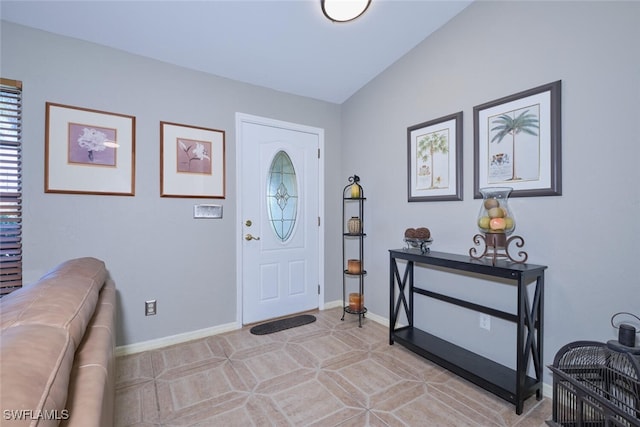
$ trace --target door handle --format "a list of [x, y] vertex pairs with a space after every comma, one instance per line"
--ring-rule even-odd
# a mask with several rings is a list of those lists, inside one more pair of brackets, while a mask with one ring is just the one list
[[260, 237], [255, 237], [249, 233], [247, 234], [246, 234], [244, 238], [248, 241], [255, 240], [260, 240]]

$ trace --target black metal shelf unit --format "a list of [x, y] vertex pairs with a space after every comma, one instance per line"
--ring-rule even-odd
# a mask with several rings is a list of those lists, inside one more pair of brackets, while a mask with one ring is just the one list
[[[364, 305], [364, 278], [366, 274], [364, 259], [364, 239], [366, 235], [364, 231], [364, 204], [365, 200], [363, 187], [359, 184], [360, 179], [356, 174], [348, 178], [349, 184], [343, 190], [342, 230], [343, 280], [343, 312], [341, 320], [345, 319], [345, 313], [358, 315], [359, 328], [362, 326], [362, 320], [368, 310]], [[347, 289], [352, 289], [354, 285], [356, 281], [359, 297], [358, 303], [354, 305], [349, 299]], [[349, 240], [356, 240], [356, 245], [348, 245]]]
[[[535, 394], [538, 400], [542, 399], [544, 271], [546, 266], [498, 261], [495, 266], [486, 260], [475, 260], [468, 256], [437, 252], [423, 253], [417, 249], [390, 250], [390, 314], [389, 345], [397, 342], [418, 354], [506, 400], [514, 404], [518, 415], [522, 413], [524, 400]], [[414, 326], [414, 294], [418, 294], [517, 323], [516, 370], [509, 368], [422, 330]], [[418, 286], [414, 284], [414, 263], [426, 266], [441, 267], [450, 272], [470, 272], [484, 276], [514, 280], [517, 285], [517, 308], [514, 314], [427, 290], [425, 285]], [[395, 328], [403, 307], [409, 326]], [[532, 360], [536, 378], [527, 375], [527, 368]], [[400, 274], [397, 260], [407, 261], [404, 273]], [[528, 284], [535, 286], [531, 302], [527, 290]], [[396, 283], [399, 295], [396, 300]]]

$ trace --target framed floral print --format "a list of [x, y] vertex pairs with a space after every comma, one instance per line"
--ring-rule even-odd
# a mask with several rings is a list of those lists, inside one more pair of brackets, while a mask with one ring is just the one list
[[225, 199], [225, 132], [221, 130], [166, 122], [160, 122], [160, 136], [161, 154], [160, 171], [161, 185], [160, 189], [162, 197], [211, 198]]
[[135, 192], [135, 117], [127, 115], [65, 105], [47, 102], [45, 122], [45, 193], [59, 193], [133, 196]]

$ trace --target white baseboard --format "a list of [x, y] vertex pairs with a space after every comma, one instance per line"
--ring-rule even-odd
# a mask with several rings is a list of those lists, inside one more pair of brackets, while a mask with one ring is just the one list
[[324, 306], [319, 310], [326, 310], [335, 308], [343, 306], [342, 305], [342, 301], [338, 300], [334, 301], [333, 301], [325, 303]]
[[[375, 314], [370, 311], [367, 311], [366, 317], [384, 326], [389, 327], [389, 320], [386, 318]], [[325, 303], [323, 310], [335, 308], [344, 306], [342, 300], [337, 300], [331, 302]]]
[[[116, 357], [139, 353], [144, 351], [155, 350], [168, 346], [178, 344], [219, 334], [243, 328], [240, 324], [234, 322], [226, 324], [170, 336], [160, 338], [122, 346], [118, 346], [115, 353]], [[342, 302], [338, 300], [325, 304], [321, 310], [329, 309], [342, 306]]]
[[543, 396], [548, 398], [551, 399], [552, 399], [553, 395], [553, 389], [552, 385], [545, 383], [543, 383]]
[[[234, 322], [226, 324], [198, 330], [155, 339], [127, 345], [116, 347], [116, 357], [121, 356], [139, 353], [144, 351], [155, 350], [164, 347], [203, 338], [239, 329], [243, 326]], [[325, 305], [319, 310], [325, 310], [343, 306], [342, 302], [338, 300], [323, 304]], [[372, 320], [377, 320], [372, 318]]]
[[133, 354], [145, 351], [153, 350], [172, 345], [178, 344], [197, 339], [205, 338], [211, 336], [239, 329], [243, 326], [234, 322], [209, 328], [202, 329], [185, 333], [154, 339], [133, 344], [116, 347], [116, 357]]
[[[189, 341], [236, 330], [241, 329], [242, 325], [234, 322], [209, 328], [165, 337], [124, 346], [120, 346], [116, 348], [116, 357], [152, 350]], [[385, 317], [377, 315], [369, 311], [367, 311], [367, 318], [372, 320], [386, 327], [389, 327], [389, 319]], [[326, 310], [341, 307], [343, 303], [341, 300], [326, 302], [319, 310]], [[552, 398], [553, 390], [550, 384], [543, 383], [543, 397]]]

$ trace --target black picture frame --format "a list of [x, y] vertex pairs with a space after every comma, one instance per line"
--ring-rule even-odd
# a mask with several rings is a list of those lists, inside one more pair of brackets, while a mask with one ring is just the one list
[[[553, 82], [482, 104], [473, 108], [474, 120], [474, 199], [482, 198], [480, 188], [505, 185], [514, 189], [509, 197], [561, 196], [561, 80]], [[511, 148], [506, 144], [500, 145], [507, 137], [511, 137]]]
[[462, 123], [463, 111], [455, 113], [408, 127], [407, 132], [407, 170], [408, 202], [453, 201], [462, 200], [463, 177], [462, 167], [463, 163], [462, 151], [463, 137]]

